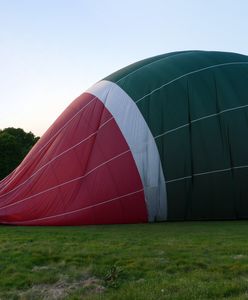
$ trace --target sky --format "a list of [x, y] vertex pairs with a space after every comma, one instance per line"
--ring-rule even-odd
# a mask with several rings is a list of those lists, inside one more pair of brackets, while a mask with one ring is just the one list
[[93, 84], [117, 70], [139, 60], [164, 53], [182, 50], [213, 50], [235, 52], [248, 55], [248, 0], [128, 0], [122, 1], [114, 0], [0, 0], [0, 129], [8, 127], [19, 127], [40, 137], [71, 102]]

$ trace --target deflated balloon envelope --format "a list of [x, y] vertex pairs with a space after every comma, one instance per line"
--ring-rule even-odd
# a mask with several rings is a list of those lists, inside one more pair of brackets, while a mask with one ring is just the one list
[[248, 190], [247, 186], [248, 168], [248, 57], [240, 54], [220, 52], [194, 51], [186, 51], [166, 54], [146, 59], [122, 69], [100, 81], [72, 102], [45, 133], [16, 170], [0, 182], [0, 223], [20, 225], [74, 225], [152, 222], [170, 220], [237, 219], [248, 218]]

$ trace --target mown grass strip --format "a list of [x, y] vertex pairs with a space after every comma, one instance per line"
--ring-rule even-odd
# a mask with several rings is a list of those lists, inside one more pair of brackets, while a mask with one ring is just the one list
[[248, 299], [248, 221], [227, 221], [225, 222], [191, 222], [101, 226], [69, 227], [16, 227], [0, 226], [0, 299], [66, 299], [161, 299]]

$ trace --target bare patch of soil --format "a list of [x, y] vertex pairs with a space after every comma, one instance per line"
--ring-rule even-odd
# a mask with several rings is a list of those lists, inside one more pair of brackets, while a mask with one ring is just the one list
[[19, 294], [21, 300], [37, 299], [48, 300], [61, 300], [77, 289], [84, 289], [85, 294], [92, 293], [100, 293], [104, 292], [105, 288], [102, 284], [101, 280], [94, 277], [90, 277], [86, 279], [82, 279], [73, 282], [69, 282], [65, 279], [61, 279], [57, 282], [53, 284], [45, 284], [35, 285], [26, 291]]

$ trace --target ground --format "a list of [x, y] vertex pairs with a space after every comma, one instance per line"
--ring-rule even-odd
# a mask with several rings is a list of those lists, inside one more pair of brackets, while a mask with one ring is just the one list
[[248, 299], [248, 221], [226, 221], [224, 222], [189, 222], [128, 225], [96, 226], [72, 227], [18, 227], [0, 226], [0, 299], [111, 299], [115, 300], [124, 299], [133, 300], [156, 299]]

